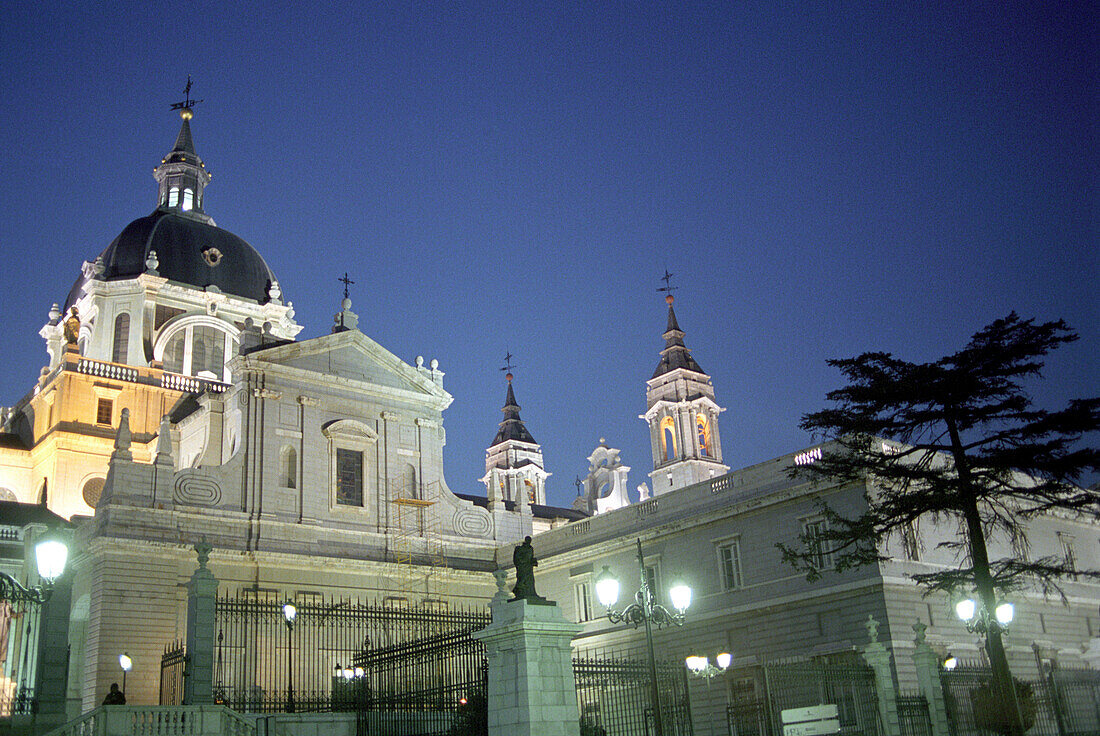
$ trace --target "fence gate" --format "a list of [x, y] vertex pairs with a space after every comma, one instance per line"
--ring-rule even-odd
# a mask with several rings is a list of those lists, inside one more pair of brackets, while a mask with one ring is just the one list
[[[645, 660], [635, 659], [588, 657], [573, 658], [573, 663], [581, 721], [581, 736], [602, 736], [607, 733], [619, 736], [649, 736], [656, 732], [653, 716], [649, 666]], [[687, 670], [682, 666], [660, 662], [658, 666], [658, 679], [661, 698], [662, 722], [666, 736], [689, 736], [693, 734], [687, 685]]]
[[727, 721], [730, 734], [738, 736], [780, 736], [784, 733], [781, 714], [784, 710], [830, 704], [837, 705], [841, 731], [846, 736], [878, 736], [880, 732], [877, 695], [873, 671], [870, 667], [857, 662], [833, 663], [817, 660], [771, 663], [764, 665], [763, 674], [764, 696], [733, 703], [727, 708]]
[[165, 648], [161, 662], [159, 700], [159, 705], [179, 705], [183, 704], [184, 684], [184, 670], [186, 662], [185, 646], [182, 641], [178, 641]]
[[489, 624], [489, 614], [471, 614], [460, 619], [438, 621], [439, 625], [449, 624], [448, 630], [396, 644], [370, 648], [353, 659], [356, 676], [352, 683], [357, 715], [357, 735], [362, 736], [477, 736], [487, 732], [487, 662], [483, 643], [472, 638], [472, 633]]

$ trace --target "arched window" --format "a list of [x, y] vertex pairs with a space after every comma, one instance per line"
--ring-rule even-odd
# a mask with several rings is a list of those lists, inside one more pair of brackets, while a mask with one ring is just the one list
[[169, 189], [168, 198], [168, 207], [173, 207], [177, 206], [179, 193], [178, 187], [173, 186]]
[[420, 495], [416, 480], [416, 469], [410, 464], [405, 464], [402, 474], [402, 487], [403, 491], [402, 495], [407, 498], [420, 498]]
[[193, 191], [189, 188], [185, 188], [183, 191], [183, 195], [181, 207], [182, 211], [190, 211], [193, 206]]
[[707, 418], [704, 414], [697, 414], [697, 433], [700, 452], [702, 456], [711, 456], [710, 431], [710, 427]]
[[165, 328], [154, 349], [154, 355], [159, 356], [165, 371], [225, 382], [230, 381], [229, 372], [225, 365], [226, 359], [235, 352], [236, 338], [229, 325], [222, 327], [220, 322], [214, 324], [212, 318], [203, 317], [198, 319], [191, 317], [187, 322], [199, 322]]
[[112, 361], [116, 363], [126, 363], [128, 358], [128, 345], [130, 318], [128, 313], [121, 313], [116, 317], [114, 329], [112, 357]]
[[169, 372], [178, 373], [182, 373], [183, 369], [185, 353], [185, 345], [186, 331], [181, 331], [171, 338], [164, 350], [163, 357], [164, 370]]
[[671, 461], [678, 458], [676, 443], [676, 427], [672, 416], [664, 416], [661, 421], [659, 427], [661, 442], [661, 455], [664, 461]]
[[288, 488], [296, 488], [297, 468], [297, 451], [292, 447], [288, 446], [284, 446], [281, 453], [281, 486]]

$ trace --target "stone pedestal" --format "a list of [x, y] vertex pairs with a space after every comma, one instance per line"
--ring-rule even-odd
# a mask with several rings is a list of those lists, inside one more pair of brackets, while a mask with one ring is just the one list
[[579, 736], [579, 722], [570, 641], [583, 627], [567, 621], [556, 604], [536, 605], [525, 600], [496, 601], [491, 604], [492, 624], [472, 636], [485, 644], [488, 663], [488, 736]]
[[897, 696], [893, 681], [890, 651], [877, 638], [878, 623], [870, 614], [865, 624], [871, 642], [863, 650], [863, 659], [874, 670], [878, 699], [881, 733], [885, 736], [901, 736], [901, 729], [897, 703]]

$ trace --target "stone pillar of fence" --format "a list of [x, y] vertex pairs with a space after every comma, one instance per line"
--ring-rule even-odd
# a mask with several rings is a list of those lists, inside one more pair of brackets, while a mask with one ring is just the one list
[[72, 571], [66, 571], [55, 584], [51, 597], [41, 608], [40, 631], [36, 692], [37, 696], [37, 708], [35, 712], [35, 733], [44, 733], [68, 721], [67, 706], [69, 655], [69, 643], [68, 639], [71, 596]]
[[491, 604], [492, 620], [489, 626], [473, 634], [474, 638], [484, 642], [488, 664], [488, 736], [579, 736], [579, 720], [570, 641], [583, 627], [565, 620], [557, 603], [538, 604], [525, 599], [509, 600], [503, 595], [502, 576], [497, 574], [499, 591]]
[[211, 547], [204, 539], [194, 547], [197, 553], [199, 566], [188, 583], [187, 636], [183, 704], [192, 705], [213, 703], [213, 681], [215, 638], [215, 612], [218, 581], [207, 567]]
[[891, 653], [878, 639], [877, 631], [880, 624], [869, 614], [866, 624], [870, 643], [864, 647], [863, 658], [874, 671], [880, 719], [883, 727], [883, 736], [901, 736], [900, 720], [898, 712], [897, 697], [891, 667]]
[[940, 658], [927, 642], [925, 633], [927, 626], [918, 620], [912, 627], [916, 634], [914, 642], [916, 646], [913, 655], [920, 691], [927, 700], [932, 736], [951, 736], [946, 713], [946, 706], [940, 679]]

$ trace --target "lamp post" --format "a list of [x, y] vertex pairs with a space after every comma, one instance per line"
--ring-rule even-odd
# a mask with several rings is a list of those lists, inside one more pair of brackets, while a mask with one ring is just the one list
[[0, 599], [11, 603], [24, 602], [40, 605], [48, 601], [52, 593], [54, 581], [64, 572], [68, 551], [67, 546], [52, 536], [48, 536], [36, 544], [35, 549], [36, 562], [39, 575], [43, 580], [43, 584], [27, 588], [20, 584], [16, 579], [0, 570]]
[[132, 660], [128, 654], [124, 652], [124, 654], [119, 655], [119, 664], [124, 673], [122, 691], [125, 695], [127, 675], [132, 668]]
[[672, 612], [656, 602], [649, 587], [640, 539], [637, 539], [637, 556], [640, 574], [640, 589], [636, 592], [634, 602], [617, 612], [611, 608], [618, 600], [620, 584], [605, 565], [595, 584], [598, 600], [606, 607], [608, 619], [613, 623], [628, 622], [636, 628], [641, 624], [645, 625], [648, 662], [651, 688], [651, 700], [657, 736], [664, 736], [660, 705], [660, 696], [655, 655], [652, 634], [652, 625], [659, 629], [667, 625], [683, 626], [685, 613], [691, 602], [692, 591], [687, 585], [677, 584], [670, 589], [669, 598], [676, 612]]
[[[995, 664], [994, 649], [999, 650], [1001, 659], [1004, 657], [1003, 650], [1002, 637], [1008, 634], [1010, 625], [1014, 619], [1014, 603], [1003, 601], [997, 603], [991, 599], [993, 610], [991, 614], [985, 601], [968, 597], [958, 601], [955, 605], [955, 613], [971, 633], [977, 633], [986, 638], [986, 646], [991, 662]], [[1007, 661], [1004, 661], [1004, 670], [1001, 678], [997, 678], [998, 668], [993, 667], [993, 679], [994, 691], [1001, 690], [1002, 696], [1010, 707], [1009, 713], [1014, 715], [1013, 734], [1021, 736], [1025, 732], [1024, 723], [1014, 681], [1007, 669]]]
[[283, 604], [283, 612], [288, 633], [288, 653], [287, 657], [288, 671], [288, 690], [286, 704], [286, 713], [295, 713], [295, 706], [293, 684], [292, 659], [292, 633], [297, 613], [296, 607], [292, 602], [288, 601]]

